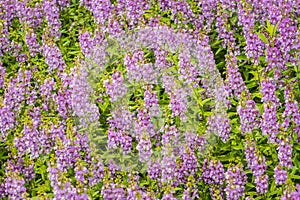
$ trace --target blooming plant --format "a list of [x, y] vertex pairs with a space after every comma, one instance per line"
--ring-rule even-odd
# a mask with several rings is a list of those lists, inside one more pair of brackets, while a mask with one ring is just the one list
[[300, 2], [289, 0], [252, 1], [240, 0], [140, 0], [0, 0], [0, 199], [102, 199], [106, 200], [171, 199], [292, 199], [300, 199], [300, 164], [299, 160], [300, 140], [300, 45]]

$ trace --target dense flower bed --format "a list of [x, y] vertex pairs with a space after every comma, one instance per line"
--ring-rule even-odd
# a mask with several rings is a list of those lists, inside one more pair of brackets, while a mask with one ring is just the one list
[[0, 199], [101, 199], [107, 200], [174, 199], [282, 199], [300, 200], [300, 164], [299, 160], [300, 140], [300, 63], [300, 0], [157, 0], [0, 0]]

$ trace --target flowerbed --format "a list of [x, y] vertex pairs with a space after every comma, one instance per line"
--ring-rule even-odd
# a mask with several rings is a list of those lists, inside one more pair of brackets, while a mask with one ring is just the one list
[[299, 166], [300, 115], [299, 106], [300, 94], [299, 39], [300, 1], [195, 0], [160, 1], [88, 0], [0, 0], [0, 198], [7, 199], [154, 199], [300, 199], [300, 181]]

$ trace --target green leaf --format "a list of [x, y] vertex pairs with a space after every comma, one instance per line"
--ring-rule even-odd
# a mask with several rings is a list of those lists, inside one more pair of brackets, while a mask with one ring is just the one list
[[269, 34], [270, 37], [272, 38], [276, 32], [277, 28], [279, 24], [278, 22], [275, 26], [270, 23], [268, 19], [266, 22], [267, 22], [267, 26], [265, 28]]
[[246, 83], [247, 88], [249, 89], [253, 88], [257, 86], [257, 81], [255, 80], [251, 80], [253, 81], [248, 81], [250, 82]]
[[209, 46], [214, 47], [220, 44], [221, 43], [223, 42], [221, 40], [217, 40]]
[[202, 105], [204, 105], [212, 100], [212, 98], [208, 98], [202, 101]]
[[223, 49], [221, 46], [216, 52], [215, 56], [216, 55], [218, 55]]
[[248, 60], [247, 56], [244, 54], [236, 56], [237, 60]]
[[262, 33], [257, 33], [258, 37], [266, 44], [268, 44], [268, 40], [264, 34]]
[[289, 178], [294, 179], [300, 179], [300, 176], [298, 175], [291, 175], [291, 177]]
[[255, 188], [255, 185], [252, 183], [248, 182], [247, 184], [246, 182], [246, 187], [251, 188], [249, 189]]

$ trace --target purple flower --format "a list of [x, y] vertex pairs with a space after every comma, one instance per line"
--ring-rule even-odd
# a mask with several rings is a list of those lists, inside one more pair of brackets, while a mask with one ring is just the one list
[[256, 189], [258, 194], [263, 194], [267, 193], [268, 189], [268, 175], [264, 174], [266, 175], [262, 175], [256, 176], [255, 181], [254, 181], [256, 185]]
[[240, 72], [238, 71], [239, 69], [235, 55], [231, 52], [226, 55], [226, 65], [227, 71], [226, 71], [228, 86], [233, 92], [234, 96], [238, 98], [239, 99], [243, 91], [248, 91], [245, 84], [243, 80]]
[[264, 112], [262, 118], [262, 122], [261, 127], [263, 136], [264, 135], [269, 135], [269, 141], [273, 143], [276, 142], [276, 136], [279, 131], [279, 125], [277, 121], [276, 110], [276, 108], [280, 105], [279, 100], [276, 96], [275, 92], [276, 88], [276, 86], [273, 80], [269, 78], [263, 80], [261, 89], [262, 95], [262, 100], [264, 103]]
[[91, 175], [88, 179], [89, 185], [91, 187], [92, 187], [96, 184], [100, 182], [104, 177], [104, 167], [103, 163], [99, 161], [95, 161], [95, 163], [94, 161], [91, 168], [89, 168]]
[[225, 178], [224, 169], [222, 163], [218, 160], [210, 160], [210, 162], [208, 166], [207, 167], [208, 161], [206, 158], [204, 161], [203, 168], [202, 166], [203, 171], [202, 178], [206, 184], [213, 184], [222, 185], [224, 182]]
[[61, 23], [59, 19], [59, 10], [56, 4], [56, 1], [52, 0], [43, 0], [42, 3], [43, 10], [47, 21], [49, 34], [53, 37], [57, 39], [60, 38], [61, 34], [59, 30], [61, 25]]
[[87, 31], [84, 32], [79, 35], [79, 40], [81, 48], [81, 50], [84, 55], [88, 57], [91, 55], [92, 51], [92, 50], [94, 47], [93, 41], [91, 37], [92, 34]]
[[179, 63], [178, 61], [179, 69], [179, 75], [180, 73], [179, 79], [183, 79], [185, 83], [193, 85], [195, 88], [198, 87], [199, 79], [198, 81], [198, 77], [197, 79], [199, 73], [197, 67], [192, 64], [189, 57], [186, 56], [188, 55], [184, 53], [180, 53], [179, 56]]
[[247, 183], [247, 179], [246, 174], [243, 170], [243, 166], [240, 164], [236, 166], [234, 166], [229, 168], [225, 174], [225, 177], [227, 185], [225, 189], [225, 191], [227, 199], [234, 199], [232, 200], [238, 199], [244, 196], [245, 184]]
[[240, 117], [240, 126], [243, 134], [247, 133], [245, 132], [251, 133], [254, 129], [255, 128], [259, 128], [260, 126], [260, 119], [258, 118], [260, 115], [260, 113], [254, 101], [255, 100], [249, 99], [251, 100], [244, 100], [246, 101], [239, 103], [241, 104], [237, 107], [237, 111]]
[[158, 180], [161, 176], [162, 169], [161, 168], [161, 164], [160, 162], [156, 160], [157, 161], [151, 161], [151, 159], [148, 163], [148, 167], [147, 171], [149, 175], [152, 180]]
[[254, 141], [246, 141], [245, 144], [245, 155], [247, 163], [248, 168], [251, 170], [256, 177], [261, 175], [265, 173], [266, 169], [267, 166], [265, 157], [260, 155], [260, 154], [257, 149], [255, 144]]
[[281, 185], [286, 183], [287, 177], [287, 171], [283, 169], [281, 165], [277, 165], [274, 169], [274, 174], [275, 172], [274, 176], [276, 185]]
[[292, 164], [292, 146], [288, 140], [284, 140], [284, 139], [280, 141], [279, 146], [277, 149], [278, 151], [278, 157], [280, 165], [291, 169], [293, 165]]
[[115, 183], [111, 182], [112, 183], [106, 183], [102, 186], [101, 193], [101, 194], [105, 200], [125, 200], [125, 192], [123, 188], [117, 186]]
[[116, 72], [112, 74], [112, 79], [110, 80], [105, 80], [103, 83], [106, 89], [106, 95], [107, 93], [110, 97], [111, 101], [116, 101], [119, 97], [123, 97], [125, 94], [127, 90], [125, 85], [124, 83], [124, 79], [122, 76], [121, 70]]
[[12, 171], [11, 175], [10, 175], [5, 178], [4, 189], [4, 194], [6, 194], [7, 195], [9, 199], [16, 199], [25, 200], [26, 189], [24, 185], [25, 183], [24, 179], [15, 172], [14, 174]]
[[37, 53], [39, 53], [41, 49], [40, 45], [37, 41], [37, 38], [35, 33], [33, 29], [29, 29], [26, 33], [25, 37], [28, 48], [29, 48], [30, 54], [31, 57], [35, 57]]
[[192, 150], [188, 147], [186, 145], [182, 145], [182, 151], [180, 152], [180, 156], [179, 156], [181, 161], [178, 167], [177, 177], [180, 182], [185, 184], [188, 180], [188, 177], [193, 176], [195, 176], [197, 169], [199, 166], [199, 164], [196, 156], [193, 150]]

